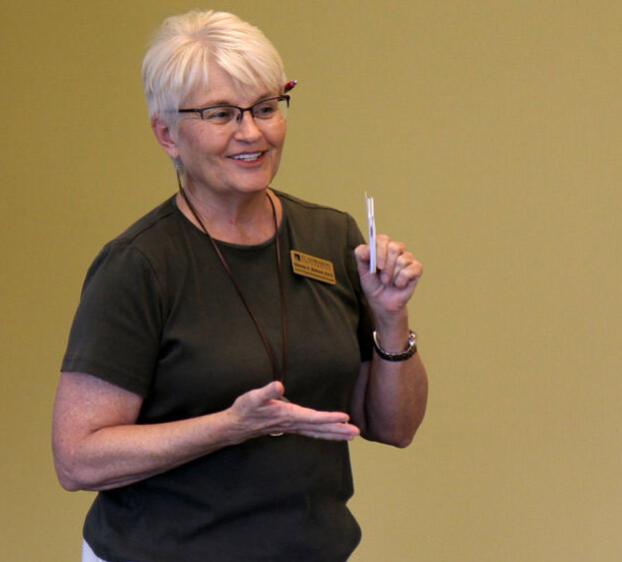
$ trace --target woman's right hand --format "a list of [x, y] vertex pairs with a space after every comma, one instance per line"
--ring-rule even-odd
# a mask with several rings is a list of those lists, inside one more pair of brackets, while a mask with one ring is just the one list
[[235, 433], [239, 433], [241, 442], [256, 437], [267, 435], [279, 435], [283, 433], [299, 434], [308, 437], [340, 441], [353, 439], [360, 434], [359, 429], [355, 426], [349, 423], [349, 414], [342, 412], [325, 412], [308, 408], [295, 404], [284, 399], [284, 385], [277, 381], [260, 388], [249, 391], [238, 397], [228, 411], [231, 416], [236, 427]]
[[127, 485], [156, 475], [223, 448], [260, 436], [283, 433], [290, 433], [331, 440], [350, 440], [360, 434], [358, 428], [348, 422], [350, 417], [344, 412], [321, 412], [283, 401], [284, 386], [277, 381], [239, 396], [231, 407], [223, 411], [192, 418], [163, 423], [136, 424], [143, 400], [140, 396], [86, 373], [62, 373], [54, 408], [53, 441], [54, 459], [60, 483], [68, 490], [89, 490], [98, 491]]

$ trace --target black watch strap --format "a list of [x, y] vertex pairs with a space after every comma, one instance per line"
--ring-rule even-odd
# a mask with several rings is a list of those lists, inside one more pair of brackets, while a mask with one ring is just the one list
[[408, 336], [406, 348], [401, 352], [395, 353], [391, 353], [384, 350], [379, 343], [376, 331], [373, 332], [373, 339], [374, 347], [378, 355], [383, 359], [389, 361], [403, 361], [408, 359], [414, 355], [417, 352], [416, 335], [411, 329]]

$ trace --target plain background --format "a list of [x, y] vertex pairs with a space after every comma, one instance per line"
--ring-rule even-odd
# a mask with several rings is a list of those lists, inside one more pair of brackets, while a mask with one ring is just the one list
[[284, 162], [273, 186], [302, 197], [345, 209], [363, 222], [363, 191], [375, 194], [379, 230], [406, 242], [427, 268], [412, 305], [412, 320], [431, 379], [428, 415], [412, 446], [404, 451], [360, 441], [352, 446], [356, 493], [351, 505], [365, 532], [354, 562], [610, 562], [622, 556], [621, 358], [621, 296], [622, 4], [614, 1], [492, 0], [436, 1], [223, 1], [209, 5], [180, 1], [146, 0], [4, 2], [0, 9], [1, 105], [2, 111], [0, 319], [1, 562], [78, 561], [81, 525], [92, 495], [64, 493], [55, 480], [50, 453], [50, 417], [60, 361], [86, 269], [101, 245], [176, 190], [172, 168], [150, 133], [140, 80], [140, 65], [149, 37], [165, 16], [202, 6], [232, 11], [262, 28], [280, 50], [291, 78], [297, 78]]

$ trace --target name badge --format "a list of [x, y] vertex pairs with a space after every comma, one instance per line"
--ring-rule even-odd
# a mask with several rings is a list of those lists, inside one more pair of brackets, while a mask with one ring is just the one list
[[315, 280], [334, 285], [336, 284], [336, 279], [332, 262], [300, 252], [301, 251], [291, 250], [290, 253], [293, 272], [298, 275], [314, 279]]

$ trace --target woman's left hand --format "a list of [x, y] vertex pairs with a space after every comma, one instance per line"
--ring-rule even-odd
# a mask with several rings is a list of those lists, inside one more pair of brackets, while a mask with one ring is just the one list
[[422, 265], [411, 252], [406, 251], [404, 244], [390, 239], [387, 235], [380, 234], [376, 238], [376, 251], [377, 273], [369, 273], [370, 249], [368, 244], [359, 245], [355, 250], [355, 256], [361, 285], [370, 305], [376, 316], [393, 316], [405, 312], [405, 307], [412, 296], [423, 271]]

